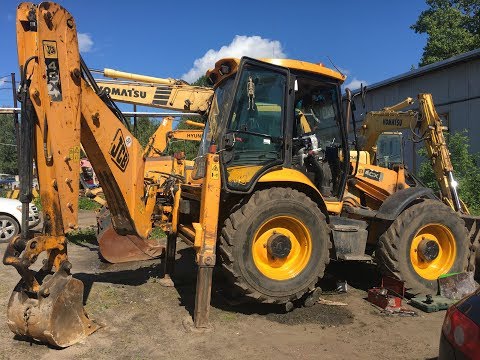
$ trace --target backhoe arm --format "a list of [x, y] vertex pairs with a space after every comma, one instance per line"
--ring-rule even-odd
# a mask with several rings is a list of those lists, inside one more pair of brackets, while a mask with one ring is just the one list
[[[30, 78], [29, 92], [37, 121], [35, 128], [36, 162], [43, 208], [51, 211], [52, 222], [63, 222], [63, 232], [71, 230], [77, 222], [78, 194], [78, 164], [81, 142], [99, 179], [112, 212], [114, 225], [120, 232], [137, 234], [141, 237], [146, 237], [151, 228], [150, 221], [145, 215], [145, 208], [151, 198], [145, 193], [143, 181], [144, 177], [144, 162], [141, 145], [132, 135], [126, 126], [97, 94], [90, 84], [85, 80], [85, 67], [81, 63], [73, 18], [62, 8], [52, 4], [44, 3], [38, 7], [36, 32], [24, 30], [23, 25], [27, 20], [19, 20], [18, 36], [19, 40], [19, 60], [21, 67], [28, 58], [35, 57], [25, 71], [26, 78]], [[32, 40], [27, 44], [24, 39], [28, 36]], [[38, 47], [30, 42], [36, 42]]]
[[465, 206], [462, 206], [457, 191], [457, 183], [454, 179], [453, 174], [453, 166], [451, 162], [450, 154], [443, 131], [446, 130], [442, 123], [440, 118], [436, 112], [431, 94], [419, 94], [419, 108], [422, 120], [420, 127], [420, 132], [421, 136], [424, 141], [428, 157], [430, 159], [435, 176], [440, 188], [443, 200], [451, 206], [454, 210], [468, 212]]
[[[27, 336], [61, 347], [70, 345], [99, 328], [85, 316], [82, 304], [83, 284], [70, 275], [71, 265], [68, 260], [65, 234], [76, 228], [78, 214], [80, 142], [84, 148], [99, 179], [112, 214], [112, 222], [118, 233], [146, 238], [152, 228], [150, 216], [155, 202], [156, 183], [144, 184], [144, 160], [142, 147], [129, 131], [127, 123], [113, 103], [107, 98], [100, 99], [94, 81], [80, 57], [75, 22], [72, 16], [62, 7], [53, 3], [44, 2], [37, 6], [31, 3], [21, 3], [17, 10], [17, 38], [18, 56], [22, 78], [20, 94], [22, 106], [19, 167], [22, 186], [21, 199], [24, 211], [31, 199], [33, 156], [37, 171], [44, 218], [44, 233], [33, 237], [24, 226], [21, 236], [12, 239], [4, 254], [4, 264], [15, 266], [22, 278], [9, 300], [8, 323], [11, 330], [20, 335]], [[48, 256], [40, 272], [35, 272], [29, 268], [44, 251]]]

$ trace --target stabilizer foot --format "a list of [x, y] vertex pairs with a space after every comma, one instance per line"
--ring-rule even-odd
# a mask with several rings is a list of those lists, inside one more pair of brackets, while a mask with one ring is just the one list
[[193, 320], [191, 316], [188, 316], [183, 319], [182, 323], [186, 331], [192, 333], [199, 333], [197, 334], [209, 333], [213, 331], [214, 330], [214, 326], [210, 323], [203, 327], [195, 327]]
[[174, 287], [174, 283], [170, 276], [168, 274], [164, 274], [166, 275], [162, 278], [158, 280], [158, 282], [161, 286], [166, 287]]

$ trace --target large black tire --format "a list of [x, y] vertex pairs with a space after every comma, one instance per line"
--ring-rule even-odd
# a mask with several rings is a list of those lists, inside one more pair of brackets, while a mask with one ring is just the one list
[[[228, 283], [233, 287], [232, 292], [257, 301], [267, 303], [284, 303], [298, 299], [308, 291], [313, 290], [319, 278], [323, 277], [325, 268], [329, 261], [329, 250], [331, 246], [329, 231], [324, 215], [313, 201], [304, 194], [290, 188], [271, 188], [255, 192], [242, 207], [230, 214], [224, 223], [221, 233], [219, 247], [220, 260]], [[254, 237], [264, 224], [283, 217], [289, 217], [301, 222], [311, 236], [311, 251], [308, 259], [303, 263], [306, 264], [300, 272], [290, 278], [278, 280], [267, 276], [259, 270], [255, 263], [253, 252]]]
[[[469, 263], [470, 251], [469, 235], [463, 220], [449, 207], [439, 201], [431, 200], [425, 200], [412, 206], [401, 213], [380, 238], [375, 255], [377, 264], [381, 273], [404, 281], [407, 292], [413, 295], [424, 294], [436, 294], [438, 287], [437, 280], [427, 278], [416, 271], [410, 255], [412, 243], [421, 229], [428, 225], [435, 226], [442, 225], [447, 228], [453, 236], [456, 252], [451, 266], [442, 270], [442, 274], [466, 271]], [[449, 262], [442, 263], [448, 267]]]

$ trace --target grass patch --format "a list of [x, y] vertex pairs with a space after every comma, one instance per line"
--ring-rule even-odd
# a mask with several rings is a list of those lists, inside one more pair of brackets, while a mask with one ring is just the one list
[[89, 243], [87, 244], [97, 245], [97, 243], [96, 232], [94, 228], [84, 228], [82, 229], [76, 230], [69, 233], [66, 236], [69, 242], [77, 245], [82, 244]]
[[[101, 205], [95, 201], [87, 197], [79, 197], [79, 209], [84, 210], [93, 210], [93, 211], [98, 209], [101, 208]], [[40, 197], [33, 198], [33, 202], [37, 208], [38, 208], [40, 212], [42, 210], [42, 206]]]
[[96, 210], [102, 207], [101, 206], [101, 205], [95, 201], [87, 197], [79, 197], [79, 209], [84, 210]]
[[34, 198], [32, 202], [33, 202], [36, 207], [37, 207], [38, 211], [42, 211], [42, 206], [40, 196], [38, 196]]
[[237, 314], [230, 312], [222, 312], [220, 316], [220, 318], [222, 321], [229, 322], [238, 320], [238, 318]]
[[153, 239], [157, 239], [161, 238], [166, 237], [166, 235], [164, 231], [159, 227], [154, 227], [151, 232], [149, 236], [149, 238]]

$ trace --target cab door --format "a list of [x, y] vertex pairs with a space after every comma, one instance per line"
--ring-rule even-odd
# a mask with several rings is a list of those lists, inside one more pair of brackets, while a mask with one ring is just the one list
[[223, 137], [222, 156], [224, 183], [229, 191], [248, 192], [257, 179], [270, 168], [280, 166], [284, 163], [286, 154], [285, 150], [292, 136], [286, 130], [286, 119], [288, 99], [289, 69], [272, 65], [251, 59], [243, 58], [236, 81], [235, 91], [225, 133]]

